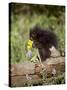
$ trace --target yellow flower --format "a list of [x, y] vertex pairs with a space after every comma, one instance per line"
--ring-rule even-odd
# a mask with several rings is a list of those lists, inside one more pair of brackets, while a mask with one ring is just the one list
[[32, 40], [28, 40], [27, 48], [28, 50], [32, 48], [33, 41]]
[[27, 49], [30, 49], [32, 47], [28, 46], [27, 45]]

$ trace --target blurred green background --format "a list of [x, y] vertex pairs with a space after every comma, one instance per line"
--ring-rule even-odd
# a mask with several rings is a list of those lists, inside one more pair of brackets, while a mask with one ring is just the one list
[[11, 59], [11, 63], [20, 63], [24, 61], [28, 60], [26, 56], [26, 52], [25, 47], [26, 43], [29, 38], [29, 31], [31, 27], [37, 24], [38, 25], [42, 27], [43, 28], [49, 29], [49, 28], [53, 30], [57, 35], [59, 39], [59, 48], [57, 48], [61, 51], [63, 51], [65, 47], [64, 43], [65, 35], [64, 36], [65, 32], [65, 7], [63, 6], [47, 5], [42, 5], [26, 4], [15, 3], [11, 3], [9, 4], [10, 10], [9, 8], [10, 18], [9, 24], [10, 26], [9, 35], [10, 39], [9, 40], [11, 48], [11, 56], [10, 54]]

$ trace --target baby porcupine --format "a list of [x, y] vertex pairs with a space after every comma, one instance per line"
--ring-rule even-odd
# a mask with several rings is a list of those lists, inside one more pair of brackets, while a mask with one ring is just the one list
[[37, 26], [34, 26], [34, 27], [30, 29], [30, 35], [29, 35], [31, 40], [33, 41], [33, 47], [38, 49], [40, 55], [41, 61], [43, 61], [50, 57], [51, 53], [50, 49], [53, 45], [57, 50], [58, 46], [58, 40], [56, 34], [50, 30], [43, 29]]

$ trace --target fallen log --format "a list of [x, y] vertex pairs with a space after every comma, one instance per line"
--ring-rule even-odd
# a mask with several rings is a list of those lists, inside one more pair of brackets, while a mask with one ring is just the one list
[[39, 85], [43, 83], [43, 75], [44, 77], [44, 81], [46, 78], [55, 77], [58, 75], [60, 74], [58, 73], [63, 74], [61, 73], [65, 72], [65, 64], [64, 57], [60, 57], [54, 58], [50, 57], [52, 58], [46, 60], [46, 61], [43, 62], [43, 66], [44, 66], [43, 68], [42, 65], [39, 63], [25, 62], [24, 62], [20, 64], [21, 63], [17, 64], [11, 64], [10, 72], [11, 70], [11, 72], [9, 76], [10, 80], [11, 87], [12, 86], [26, 86], [27, 85], [28, 86], [33, 84], [37, 85], [38, 83]]

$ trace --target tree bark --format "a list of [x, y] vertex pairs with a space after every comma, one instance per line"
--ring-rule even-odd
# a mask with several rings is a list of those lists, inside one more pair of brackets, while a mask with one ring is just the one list
[[56, 57], [58, 58], [53, 58], [47, 59], [47, 60], [43, 62], [43, 67], [42, 64], [38, 63], [24, 62], [20, 64], [11, 64], [11, 69], [10, 67], [11, 74], [10, 72], [10, 77], [9, 77], [11, 81], [10, 80], [11, 86], [24, 86], [24, 85], [33, 83], [33, 84], [37, 83], [35, 84], [43, 82], [42, 81], [42, 74], [45, 75], [45, 79], [46, 77], [49, 78], [55, 76], [56, 76], [60, 73], [66, 72], [65, 71], [65, 62], [64, 57]]

